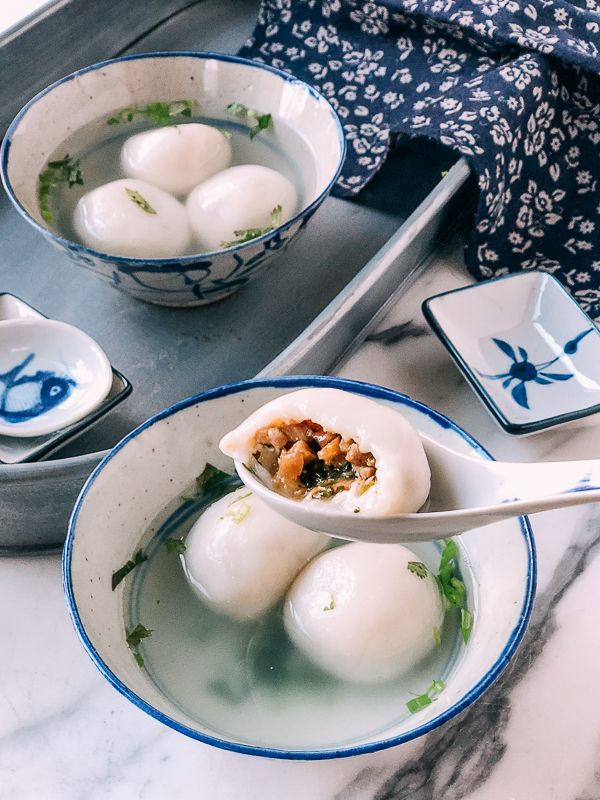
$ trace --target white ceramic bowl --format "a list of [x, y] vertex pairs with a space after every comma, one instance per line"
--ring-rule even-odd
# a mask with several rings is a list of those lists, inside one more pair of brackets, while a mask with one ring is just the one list
[[38, 437], [66, 427], [86, 416], [106, 398], [112, 385], [113, 375], [109, 361], [100, 346], [84, 332], [74, 326], [55, 320], [30, 318], [0, 322], [0, 435], [12, 437]]
[[89, 478], [73, 511], [63, 557], [63, 576], [68, 605], [78, 634], [97, 668], [118, 691], [147, 713], [171, 727], [191, 737], [216, 746], [245, 753], [279, 758], [316, 759], [356, 755], [396, 745], [424, 734], [455, 716], [478, 698], [504, 670], [523, 636], [533, 606], [536, 566], [532, 534], [525, 518], [492, 525], [483, 532], [473, 531], [461, 536], [461, 557], [473, 581], [469, 591], [476, 621], [467, 647], [462, 647], [446, 679], [446, 687], [438, 700], [412, 716], [406, 714], [406, 697], [397, 697], [398, 717], [384, 732], [360, 737], [349, 729], [343, 746], [290, 748], [281, 746], [276, 733], [264, 732], [262, 745], [226, 735], [197, 719], [190, 718], [162, 692], [136, 664], [125, 642], [123, 583], [111, 591], [111, 576], [151, 535], [147, 530], [149, 523], [186, 490], [208, 462], [232, 472], [232, 462], [217, 449], [220, 437], [262, 404], [279, 395], [305, 386], [327, 386], [355, 392], [400, 409], [418, 428], [456, 450], [491, 458], [471, 437], [442, 415], [396, 392], [368, 384], [323, 377], [295, 377], [246, 382], [218, 388], [173, 406], [139, 427], [114, 448]]
[[[271, 257], [287, 245], [304, 226], [329, 193], [340, 172], [345, 153], [345, 139], [339, 118], [329, 103], [310, 86], [288, 74], [256, 62], [225, 54], [192, 52], [159, 52], [124, 57], [92, 65], [65, 77], [35, 96], [19, 113], [7, 131], [0, 155], [2, 178], [9, 198], [24, 218], [77, 265], [86, 268], [121, 291], [148, 302], [170, 306], [194, 306], [212, 302], [229, 295], [260, 273]], [[260, 133], [276, 148], [283, 149], [305, 178], [304, 202], [299, 212], [280, 226], [248, 242], [220, 251], [163, 259], [137, 259], [109, 255], [66, 239], [41, 218], [37, 194], [38, 177], [50, 157], [55, 155], [64, 141], [78, 131], [77, 151], [90, 147], [94, 122], [107, 119], [124, 108], [162, 101], [170, 102], [185, 99], [198, 101], [201, 117], [229, 121], [225, 109], [228, 104], [236, 102], [273, 115], [273, 128]], [[286, 122], [304, 144], [281, 135], [277, 121]]]

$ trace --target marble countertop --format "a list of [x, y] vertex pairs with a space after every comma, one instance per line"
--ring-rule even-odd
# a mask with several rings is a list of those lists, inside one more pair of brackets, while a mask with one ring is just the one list
[[[591, 506], [535, 515], [532, 520], [539, 558], [538, 596], [530, 627], [518, 654], [500, 680], [466, 712], [447, 725], [412, 743], [371, 755], [325, 762], [281, 762], [240, 755], [204, 746], [160, 725], [116, 693], [96, 671], [74, 633], [63, 598], [59, 555], [0, 560], [0, 798], [9, 800], [184, 799], [238, 800], [452, 800], [597, 800], [600, 796], [600, 683], [598, 676], [600, 629], [597, 620], [600, 578], [600, 510]], [[459, 238], [434, 257], [425, 272], [382, 322], [378, 333], [343, 364], [339, 374], [391, 386], [433, 406], [463, 425], [497, 457], [514, 460], [586, 458], [599, 455], [600, 426], [567, 428], [519, 440], [501, 431], [475, 397], [421, 316], [420, 303], [426, 296], [468, 283]]]

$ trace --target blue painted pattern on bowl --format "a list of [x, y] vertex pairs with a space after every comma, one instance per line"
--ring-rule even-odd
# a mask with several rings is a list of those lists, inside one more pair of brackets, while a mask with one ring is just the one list
[[[332, 188], [340, 172], [345, 153], [345, 140], [338, 116], [328, 102], [310, 86], [268, 66], [236, 57], [213, 53], [165, 52], [122, 57], [93, 65], [65, 77], [38, 94], [19, 113], [7, 131], [0, 156], [3, 183], [16, 209], [75, 265], [83, 267], [121, 291], [147, 302], [169, 306], [194, 306], [214, 302], [234, 292], [262, 272], [273, 257], [301, 231]], [[250, 241], [224, 250], [164, 259], [137, 259], [108, 255], [64, 238], [41, 218], [38, 200], [38, 175], [58, 147], [76, 131], [125, 107], [142, 105], [159, 100], [170, 101], [193, 95], [207, 116], [218, 118], [228, 102], [235, 100], [254, 108], [267, 109], [273, 114], [275, 131], [280, 118], [304, 140], [312, 162], [305, 167], [314, 175], [303, 208], [282, 225]]]

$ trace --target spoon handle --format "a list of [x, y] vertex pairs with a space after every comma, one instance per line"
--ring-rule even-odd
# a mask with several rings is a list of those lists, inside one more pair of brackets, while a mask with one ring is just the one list
[[501, 503], [511, 503], [515, 501], [532, 501], [530, 511], [596, 502], [600, 500], [600, 459], [593, 460], [531, 463], [518, 463], [496, 462], [495, 466], [501, 489]]

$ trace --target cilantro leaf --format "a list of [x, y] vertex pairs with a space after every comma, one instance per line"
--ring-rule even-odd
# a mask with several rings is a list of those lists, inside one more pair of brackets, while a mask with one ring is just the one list
[[422, 579], [426, 578], [428, 574], [428, 571], [426, 566], [423, 562], [411, 561], [407, 563], [407, 567], [410, 572], [414, 574], [418, 577]]
[[133, 189], [124, 186], [125, 191], [132, 201], [144, 211], [149, 214], [157, 215], [157, 213], [153, 207], [149, 203], [139, 192]]
[[162, 126], [170, 124], [174, 118], [180, 116], [190, 118], [193, 110], [198, 106], [197, 101], [193, 100], [179, 100], [170, 102], [156, 102], [150, 103], [144, 106], [132, 106], [122, 109], [107, 119], [107, 124], [110, 125], [133, 122], [137, 118], [146, 118], [158, 126]]
[[128, 560], [123, 566], [112, 574], [111, 586], [113, 591], [131, 571], [142, 563], [147, 560], [147, 554], [146, 556], [140, 548], [135, 554], [132, 559]]
[[153, 630], [147, 628], [139, 622], [131, 631], [126, 631], [126, 643], [130, 649], [134, 649], [138, 647], [143, 639], [148, 638], [152, 636]]
[[227, 473], [215, 467], [211, 464], [207, 463], [202, 473], [196, 478], [195, 487], [191, 495], [182, 497], [183, 502], [195, 502], [204, 501], [207, 505], [219, 499], [242, 485], [238, 477]]
[[228, 241], [224, 241], [220, 243], [221, 248], [227, 248], [250, 241], [271, 231], [280, 225], [282, 220], [282, 206], [278, 204], [271, 212], [271, 225], [263, 228], [253, 228], [242, 230], [234, 230], [234, 234], [236, 239]]
[[64, 158], [48, 162], [46, 167], [38, 176], [38, 200], [41, 216], [48, 223], [54, 222], [54, 215], [50, 208], [51, 191], [60, 184], [66, 184], [70, 188], [76, 185], [83, 185], [84, 183], [79, 160], [72, 159], [67, 153]]
[[171, 538], [173, 537], [169, 537], [164, 540], [163, 544], [164, 544], [168, 553], [175, 553], [179, 555], [183, 554], [186, 550], [186, 546], [185, 542], [181, 539]]
[[247, 120], [253, 120], [257, 123], [251, 127], [249, 131], [249, 136], [252, 141], [261, 131], [269, 129], [274, 125], [271, 113], [263, 113], [254, 109], [249, 108], [241, 103], [234, 102], [227, 105], [226, 109], [228, 114]]

